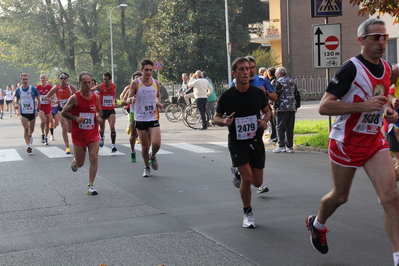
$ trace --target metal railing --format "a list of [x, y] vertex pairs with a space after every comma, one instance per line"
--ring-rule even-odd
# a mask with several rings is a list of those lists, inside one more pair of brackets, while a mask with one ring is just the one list
[[[294, 81], [297, 84], [298, 88], [305, 89], [308, 93], [308, 100], [320, 100], [322, 97], [326, 89], [328, 83], [326, 79], [325, 75], [304, 75], [302, 76], [297, 76], [291, 77]], [[220, 80], [222, 81], [215, 80], [213, 84], [214, 84], [215, 89], [217, 96], [220, 96], [223, 92], [229, 88], [229, 85], [226, 80]], [[169, 97], [177, 96], [179, 91], [181, 87], [181, 84], [168, 84], [164, 83], [162, 84], [168, 92]], [[330, 76], [329, 80], [332, 78]]]

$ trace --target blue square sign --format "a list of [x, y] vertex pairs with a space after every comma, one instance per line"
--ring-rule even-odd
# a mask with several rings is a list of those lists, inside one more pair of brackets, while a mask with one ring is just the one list
[[338, 16], [342, 16], [342, 0], [311, 0], [311, 17], [321, 17]]

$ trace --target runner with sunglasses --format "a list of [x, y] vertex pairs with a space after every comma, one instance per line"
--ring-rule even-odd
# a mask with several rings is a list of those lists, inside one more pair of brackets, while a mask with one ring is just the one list
[[[58, 103], [59, 107], [59, 111], [61, 112], [63, 108], [66, 104], [69, 98], [77, 91], [76, 87], [68, 83], [69, 76], [66, 72], [59, 73], [60, 84], [54, 86], [44, 98], [44, 100], [48, 101], [52, 103]], [[68, 135], [71, 131], [71, 121], [60, 115], [60, 121], [62, 129], [62, 134], [65, 146], [66, 146], [66, 154], [70, 154], [71, 152], [69, 144], [69, 139]], [[58, 95], [56, 99], [52, 97], [54, 94]]]
[[[382, 58], [386, 48], [387, 35], [384, 21], [374, 18], [365, 21], [359, 26], [357, 39], [361, 47], [360, 54], [346, 61], [331, 80], [320, 103], [319, 112], [323, 115], [338, 116], [330, 131], [329, 153], [332, 176], [333, 189], [323, 197], [317, 215], [309, 215], [305, 221], [310, 234], [311, 245], [323, 255], [329, 251], [326, 238], [327, 229], [325, 225], [327, 220], [337, 209], [341, 205], [347, 202], [352, 184], [357, 168], [363, 167], [371, 180], [383, 207], [386, 231], [390, 239], [395, 266], [399, 266], [399, 199], [393, 164], [389, 150], [388, 143], [381, 131], [384, 117], [388, 122], [394, 122], [399, 118], [388, 101], [388, 90], [392, 82], [392, 77], [397, 75], [397, 70], [393, 71], [391, 65]], [[355, 228], [356, 224], [350, 225]], [[360, 236], [367, 236], [367, 233]]]

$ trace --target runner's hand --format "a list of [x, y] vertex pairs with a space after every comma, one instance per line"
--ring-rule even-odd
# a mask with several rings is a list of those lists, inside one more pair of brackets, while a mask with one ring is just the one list
[[234, 120], [235, 112], [231, 113], [233, 114], [228, 115], [225, 119], [225, 125], [229, 126], [230, 125], [232, 124]]

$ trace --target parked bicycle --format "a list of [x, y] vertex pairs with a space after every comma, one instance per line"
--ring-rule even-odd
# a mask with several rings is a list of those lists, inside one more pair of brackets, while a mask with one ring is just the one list
[[178, 97], [172, 97], [172, 103], [167, 106], [165, 110], [165, 115], [167, 119], [171, 122], [177, 122], [181, 120], [182, 120], [182, 116], [184, 111], [187, 107], [187, 105], [184, 99], [183, 93], [182, 95], [181, 93]]
[[305, 89], [301, 88], [302, 89], [298, 89], [299, 93], [300, 93], [300, 97], [301, 101], [302, 102], [306, 101], [308, 97], [308, 93]]

